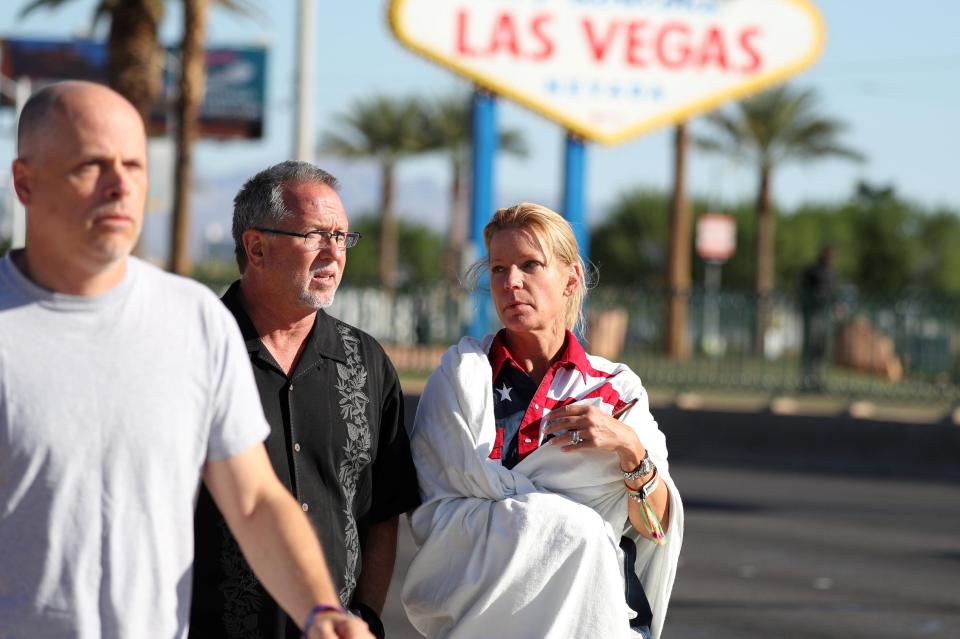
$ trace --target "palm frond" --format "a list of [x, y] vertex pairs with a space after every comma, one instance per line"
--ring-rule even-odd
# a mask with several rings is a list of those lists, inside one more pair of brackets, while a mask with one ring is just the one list
[[21, 18], [25, 17], [37, 10], [42, 8], [47, 9], [56, 9], [70, 0], [33, 0], [23, 7], [20, 11], [18, 15]]
[[819, 98], [815, 91], [808, 89], [795, 89], [786, 84], [739, 102], [730, 112], [715, 112], [704, 118], [715, 134], [711, 142], [698, 139], [698, 145], [705, 150], [722, 152], [740, 158], [748, 151], [755, 156], [759, 166], [773, 168], [782, 162], [815, 159], [831, 155], [854, 160], [862, 159], [862, 154], [840, 143], [839, 138], [847, 126], [841, 121], [819, 115]]
[[700, 150], [708, 153], [725, 154], [740, 160], [749, 157], [749, 134], [741, 130], [741, 121], [731, 115], [721, 111], [713, 111], [703, 118], [710, 130], [708, 136], [697, 132], [693, 136], [693, 144]]
[[357, 141], [348, 139], [336, 134], [328, 133], [324, 135], [319, 148], [322, 153], [326, 153], [346, 158], [366, 157], [369, 153], [366, 149], [358, 145]]
[[499, 145], [498, 149], [503, 152], [518, 157], [527, 157], [529, 152], [527, 144], [522, 132], [517, 129], [501, 129], [499, 133]]
[[[426, 133], [429, 139], [428, 146], [429, 150], [444, 150], [454, 153], [462, 153], [471, 142], [472, 128], [472, 106], [470, 96], [464, 93], [455, 93], [427, 105], [429, 110]], [[520, 157], [525, 157], [528, 151], [525, 139], [521, 131], [515, 129], [503, 129], [499, 130], [499, 151]]]
[[220, 7], [238, 15], [255, 20], [259, 21], [270, 18], [270, 14], [251, 0], [214, 0], [214, 6]]
[[392, 162], [401, 157], [423, 151], [427, 148], [428, 140], [424, 133], [427, 128], [427, 113], [421, 101], [411, 98], [393, 98], [385, 96], [375, 96], [356, 101], [347, 112], [340, 114], [337, 118], [336, 133], [328, 133], [321, 144], [321, 151], [333, 153], [347, 157], [365, 155], [378, 158], [381, 162], [388, 161]]

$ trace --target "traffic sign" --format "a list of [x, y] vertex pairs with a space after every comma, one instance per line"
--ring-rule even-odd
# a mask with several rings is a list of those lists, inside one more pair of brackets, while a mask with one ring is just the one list
[[705, 260], [720, 262], [725, 261], [734, 255], [736, 247], [736, 225], [734, 216], [720, 213], [705, 213], [698, 217], [696, 228], [696, 249], [698, 256]]

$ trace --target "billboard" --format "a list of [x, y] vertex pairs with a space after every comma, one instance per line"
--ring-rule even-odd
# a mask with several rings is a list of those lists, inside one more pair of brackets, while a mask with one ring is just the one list
[[[200, 136], [225, 139], [231, 138], [262, 139], [266, 89], [266, 49], [261, 47], [207, 48], [207, 88], [200, 112]], [[107, 47], [103, 42], [88, 40], [44, 40], [7, 38], [0, 41], [0, 73], [10, 78], [29, 77], [34, 87], [61, 80], [78, 79], [106, 83]], [[149, 125], [151, 135], [165, 134], [176, 96], [176, 69], [174, 65], [165, 65], [161, 95], [152, 110]], [[168, 55], [177, 51], [168, 47]]]
[[[261, 47], [241, 48], [215, 48], [206, 50], [206, 90], [199, 117], [200, 132], [203, 137], [224, 139], [233, 138], [259, 139], [263, 137], [264, 112], [266, 100], [266, 50]], [[151, 111], [151, 131], [160, 134], [165, 132], [167, 121], [177, 95], [177, 69], [172, 65], [166, 65], [164, 73], [164, 96], [158, 108]], [[168, 49], [171, 54], [175, 49]]]
[[531, 108], [587, 139], [608, 143], [620, 142], [666, 124], [680, 121], [783, 81], [812, 64], [824, 46], [824, 26], [819, 13], [809, 0], [483, 0], [392, 0], [389, 9], [390, 24], [397, 38], [407, 47], [488, 89]]

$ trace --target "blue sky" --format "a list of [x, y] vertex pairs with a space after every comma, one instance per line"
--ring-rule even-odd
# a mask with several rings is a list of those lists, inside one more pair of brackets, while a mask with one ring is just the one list
[[[960, 183], [955, 158], [960, 149], [960, 40], [954, 34], [960, 19], [960, 3], [937, 0], [824, 0], [817, 3], [828, 29], [826, 50], [816, 65], [793, 81], [819, 90], [823, 112], [850, 124], [845, 141], [868, 156], [868, 163], [854, 166], [838, 160], [784, 168], [773, 178], [777, 201], [789, 207], [805, 201], [836, 201], [849, 195], [857, 179], [894, 185], [901, 194], [922, 203], [960, 209]], [[464, 81], [407, 51], [395, 41], [386, 24], [385, 2], [369, 0], [316, 0], [315, 116], [318, 133], [335, 126], [334, 115], [347, 109], [353, 100], [372, 94], [439, 96], [469, 87]], [[270, 46], [267, 131], [263, 142], [202, 142], [196, 156], [200, 206], [218, 211], [211, 219], [229, 219], [229, 198], [247, 176], [270, 163], [285, 159], [292, 154], [295, 0], [277, 0], [251, 19], [215, 10], [210, 21], [209, 42], [216, 45], [263, 44]], [[497, 206], [525, 199], [556, 205], [561, 192], [562, 129], [521, 107], [501, 101], [500, 124], [524, 130], [532, 153], [525, 160], [501, 159], [497, 166]], [[587, 193], [590, 219], [599, 219], [619, 194], [636, 185], [668, 189], [670, 178], [670, 131], [663, 130], [615, 147], [588, 146]], [[448, 171], [441, 157], [411, 160], [400, 166], [398, 204], [401, 214], [442, 226]], [[87, 33], [95, 1], [74, 0], [57, 11], [38, 11], [25, 20], [16, 17], [26, 0], [8, 0], [0, 19], [0, 35], [24, 37], [68, 36]], [[690, 190], [716, 200], [751, 197], [756, 186], [753, 171], [724, 160], [693, 156]], [[349, 211], [369, 209], [376, 202], [377, 176], [371, 165], [347, 165], [329, 158], [319, 158], [318, 163], [336, 169], [345, 183], [344, 197]], [[168, 43], [179, 38], [180, 2], [171, 2], [162, 35]], [[164, 167], [157, 167], [154, 186], [157, 208], [164, 209]], [[14, 147], [10, 135], [0, 142], [0, 160], [8, 167]], [[168, 164], [169, 151], [160, 147], [153, 163]]]

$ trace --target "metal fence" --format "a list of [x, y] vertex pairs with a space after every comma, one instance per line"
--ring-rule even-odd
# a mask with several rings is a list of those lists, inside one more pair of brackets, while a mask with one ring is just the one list
[[[686, 340], [689, 356], [681, 360], [668, 357], [664, 349], [668, 291], [602, 288], [592, 291], [588, 299], [588, 325], [584, 333], [587, 351], [629, 363], [648, 385], [681, 389], [732, 389], [778, 393], [808, 391], [848, 397], [960, 403], [960, 301], [916, 297], [880, 298], [845, 292], [814, 313], [793, 296], [777, 295], [765, 300], [764, 328], [758, 327], [758, 299], [753, 295], [737, 292], [706, 293], [695, 288], [688, 297]], [[373, 334], [399, 357], [398, 368], [422, 374], [436, 358], [414, 357], [408, 367], [402, 354], [416, 349], [451, 345], [463, 335], [478, 301], [463, 292], [437, 287], [391, 297], [375, 289], [341, 289], [330, 313]], [[811, 349], [811, 324], [822, 343]], [[491, 331], [498, 325], [487, 307]]]
[[[931, 400], [955, 403], [960, 399], [960, 303], [926, 298], [867, 298], [848, 291], [814, 313], [804, 307], [796, 297], [780, 295], [767, 299], [767, 318], [762, 340], [757, 340], [758, 299], [748, 294], [727, 292], [710, 295], [695, 289], [689, 299], [687, 334], [690, 358], [679, 361], [665, 357], [663, 346], [668, 295], [641, 291], [598, 291], [592, 301], [593, 317], [621, 309], [629, 315], [621, 358], [631, 364], [648, 383], [683, 388], [745, 389], [788, 393], [805, 390], [848, 396], [920, 401]], [[823, 344], [819, 351], [804, 341], [804, 325], [819, 321]]]

